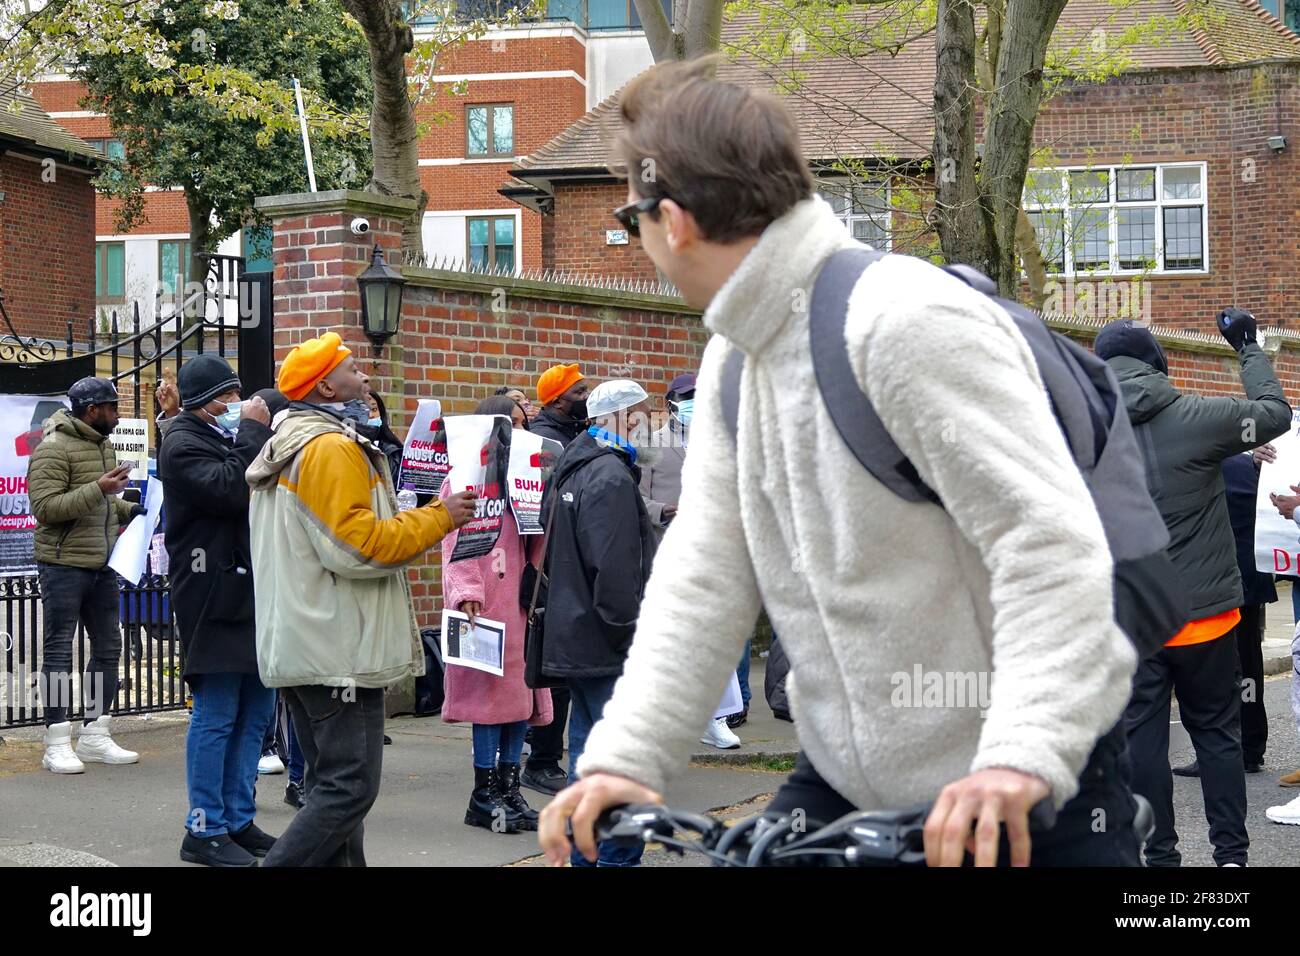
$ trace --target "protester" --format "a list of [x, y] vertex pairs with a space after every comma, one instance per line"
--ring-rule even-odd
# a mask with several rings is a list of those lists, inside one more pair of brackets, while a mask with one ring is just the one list
[[[577, 766], [592, 726], [599, 720], [623, 667], [637, 621], [655, 550], [655, 539], [639, 487], [638, 455], [649, 446], [648, 397], [639, 383], [616, 379], [595, 387], [586, 402], [594, 424], [567, 447], [544, 491], [543, 521], [553, 521], [545, 568], [549, 583], [543, 639], [543, 674], [567, 680], [572, 704], [569, 732], [570, 784], [577, 782]], [[598, 866], [637, 866], [643, 849], [601, 844]], [[575, 867], [591, 864], [577, 852], [571, 856]]]
[[388, 463], [391, 477], [395, 488], [400, 474], [404, 443], [392, 430], [386, 406], [378, 392], [370, 391], [367, 396], [370, 415], [365, 425], [364, 434], [379, 446]]
[[[532, 433], [558, 442], [567, 447], [587, 426], [586, 399], [589, 387], [577, 364], [552, 366], [543, 372], [537, 383], [538, 403], [543, 407], [529, 426]], [[531, 730], [529, 734], [530, 751], [521, 776], [523, 785], [544, 794], [554, 795], [567, 783], [567, 774], [559, 767], [564, 755], [564, 733], [569, 718], [570, 698], [568, 688], [562, 684], [551, 688], [553, 715], [552, 723]], [[539, 598], [539, 606], [545, 606], [545, 590]]]
[[159, 453], [158, 470], [170, 514], [166, 534], [171, 600], [184, 653], [184, 678], [193, 691], [194, 705], [186, 742], [186, 770], [189, 804], [180, 860], [216, 867], [251, 867], [269, 852], [275, 841], [256, 825], [254, 790], [263, 736], [272, 715], [275, 694], [261, 683], [256, 661], [254, 583], [251, 570], [246, 470], [270, 436], [271, 411], [262, 398], [242, 402], [240, 380], [225, 358], [205, 353], [183, 363], [176, 382], [183, 411], [169, 422]]
[[509, 386], [496, 389], [495, 395], [504, 396], [519, 404], [525, 413], [527, 421], [530, 425], [536, 420], [541, 409], [529, 400], [524, 390]]
[[[1222, 468], [1228, 513], [1235, 541], [1237, 561], [1243, 589], [1243, 603], [1240, 609], [1241, 620], [1233, 629], [1241, 677], [1241, 738], [1245, 773], [1262, 772], [1268, 736], [1268, 723], [1263, 694], [1264, 686], [1263, 646], [1266, 605], [1278, 601], [1273, 576], [1256, 570], [1254, 549], [1256, 503], [1261, 455], [1275, 457], [1272, 445], [1265, 445], [1250, 454], [1234, 455], [1223, 461]], [[1183, 776], [1199, 776], [1199, 763], [1194, 759], [1189, 765], [1173, 768], [1173, 774]]]
[[[510, 833], [536, 829], [538, 816], [520, 793], [520, 763], [525, 734], [529, 725], [544, 726], [553, 718], [549, 689], [532, 690], [524, 682], [524, 645], [526, 615], [520, 599], [524, 568], [543, 547], [542, 536], [521, 537], [512, 510], [507, 507], [495, 549], [477, 559], [450, 560], [460, 535], [455, 531], [442, 539], [443, 597], [446, 605], [468, 615], [471, 622], [483, 618], [504, 623], [506, 635], [502, 677], [463, 666], [447, 665], [444, 678], [445, 697], [440, 716], [447, 722], [472, 721], [474, 785], [464, 819], [465, 824]], [[506, 396], [494, 396], [479, 403], [474, 414], [510, 416], [514, 429], [528, 430], [526, 413], [520, 405]], [[439, 495], [446, 499], [451, 487], [445, 481]]]
[[[651, 445], [657, 457], [650, 461], [642, 453], [640, 487], [658, 544], [662, 541], [663, 533], [676, 514], [681, 486], [681, 472], [689, 439], [689, 425], [693, 411], [696, 376], [687, 372], [674, 377], [664, 397], [670, 415], [665, 425], [652, 434]], [[700, 742], [718, 749], [735, 749], [741, 746], [741, 741], [731, 728], [744, 722], [748, 708], [748, 656], [750, 645], [748, 641], [742, 657], [746, 679], [740, 686], [743, 708], [734, 714], [710, 718]], [[737, 678], [739, 683], [742, 670], [738, 665]]]
[[1111, 366], [1120, 383], [1128, 413], [1147, 452], [1148, 483], [1170, 533], [1169, 554], [1188, 592], [1193, 619], [1157, 653], [1139, 664], [1125, 718], [1133, 759], [1133, 790], [1152, 802], [1156, 828], [1145, 849], [1149, 866], [1179, 866], [1168, 752], [1171, 692], [1177, 695], [1180, 719], [1195, 747], [1215, 863], [1242, 867], [1247, 862], [1246, 795], [1241, 737], [1237, 643], [1231, 635], [1242, 619], [1243, 594], [1221, 463], [1289, 430], [1291, 411], [1266, 355], [1257, 344], [1255, 317], [1237, 308], [1220, 312], [1217, 327], [1239, 356], [1246, 398], [1183, 395], [1169, 381], [1167, 359], [1151, 330], [1128, 319], [1110, 322], [1098, 334], [1094, 350]]
[[[144, 508], [118, 497], [129, 481], [131, 465], [118, 465], [109, 436], [119, 421], [117, 389], [107, 379], [88, 377], [75, 382], [67, 394], [71, 410], [59, 409], [44, 422], [42, 439], [30, 457], [27, 488], [36, 525], [34, 549], [41, 589], [43, 633], [41, 673], [45, 731], [42, 767], [58, 774], [84, 773], [84, 762], [134, 764], [139, 754], [120, 747], [111, 737], [109, 709], [117, 693], [122, 634], [119, 625], [118, 574], [106, 566], [120, 530]], [[81, 683], [86, 703], [85, 718], [74, 753], [71, 741], [73, 638], [80, 622], [91, 640], [92, 655]]]
[[[1119, 718], [1137, 655], [1113, 616], [1113, 563], [1099, 516], [1048, 403], [1033, 355], [1011, 319], [968, 285], [917, 259], [893, 255], [868, 267], [853, 286], [844, 336], [856, 383], [943, 508], [903, 500], [856, 462], [824, 408], [809, 355], [808, 292], [824, 261], [855, 242], [828, 204], [816, 196], [793, 118], [779, 98], [712, 79], [713, 62], [705, 58], [655, 68], [633, 79], [620, 93], [619, 160], [631, 172], [653, 157], [655, 177], [629, 176], [629, 203], [617, 215], [714, 334], [704, 355], [678, 514], [657, 558], [624, 672], [577, 766], [582, 778], [543, 810], [539, 839], [557, 865], [571, 850], [564, 828], [571, 820], [578, 852], [595, 857], [591, 823], [600, 810], [617, 804], [654, 802], [716, 702], [764, 605], [790, 656], [789, 694], [806, 771], [798, 799], [820, 795], [818, 806], [778, 796], [772, 807], [824, 820], [856, 808], [902, 808], [937, 800], [924, 828], [927, 859], [936, 864], [961, 864], [977, 817], [974, 860], [984, 866], [999, 858], [998, 822], [1006, 822], [1011, 863], [1137, 864], [1133, 799], [1125, 784]], [[898, 707], [893, 676], [920, 665], [945, 673], [995, 672], [989, 699], [978, 706]], [[732, 347], [744, 352], [734, 442], [722, 406], [722, 368]], [[1052, 832], [1029, 841], [1028, 810], [1048, 796], [1060, 812]], [[1094, 830], [1099, 809], [1108, 819], [1105, 834]]]
[[383, 753], [384, 688], [423, 672], [424, 657], [404, 568], [472, 516], [474, 494], [465, 491], [424, 507], [398, 513], [387, 462], [379, 448], [357, 431], [370, 416], [364, 400], [369, 381], [335, 332], [296, 345], [281, 367], [277, 385], [292, 404], [274, 420], [273, 435], [246, 473], [252, 489], [250, 516], [256, 597], [258, 665], [264, 684], [283, 689], [307, 760], [306, 803], [265, 859], [265, 866], [364, 865], [363, 820], [378, 794]]
[[[1291, 685], [1291, 707], [1298, 734], [1300, 734], [1300, 621], [1297, 621], [1292, 640], [1291, 651], [1293, 666]], [[1271, 493], [1270, 500], [1282, 516], [1292, 520], [1300, 527], [1300, 485], [1291, 485], [1292, 495], [1282, 495]], [[1275, 823], [1300, 825], [1300, 796], [1284, 804], [1266, 808], [1266, 817]], [[1279, 786], [1286, 788], [1300, 787], [1300, 769], [1281, 776], [1278, 781]], [[1276, 461], [1275, 450], [1270, 446], [1256, 450], [1256, 460]], [[1293, 583], [1293, 595], [1300, 589]]]

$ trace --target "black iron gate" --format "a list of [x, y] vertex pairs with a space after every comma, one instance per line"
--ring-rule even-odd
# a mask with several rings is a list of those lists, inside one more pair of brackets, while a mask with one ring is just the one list
[[[173, 376], [186, 359], [208, 351], [224, 356], [238, 367], [246, 394], [273, 384], [273, 322], [270, 273], [244, 273], [242, 258], [211, 255], [204, 285], [173, 304], [156, 299], [155, 322], [142, 324], [139, 302], [92, 319], [84, 350], [78, 353], [71, 321], [65, 347], [19, 336], [0, 307], [9, 334], [0, 336], [0, 392], [61, 397], [73, 381], [97, 373], [113, 379], [121, 396], [122, 416], [153, 420], [159, 412], [149, 386]], [[183, 656], [170, 605], [166, 572], [152, 561], [137, 587], [120, 579], [119, 617], [124, 636], [117, 694], [110, 712], [133, 714], [179, 709], [184, 706]], [[0, 678], [0, 728], [41, 724], [40, 668], [43, 622], [38, 576], [0, 577], [0, 656], [5, 666]], [[72, 720], [85, 714], [81, 680], [90, 657], [89, 639], [79, 624], [74, 640]], [[151, 427], [150, 457], [156, 456], [157, 430]]]

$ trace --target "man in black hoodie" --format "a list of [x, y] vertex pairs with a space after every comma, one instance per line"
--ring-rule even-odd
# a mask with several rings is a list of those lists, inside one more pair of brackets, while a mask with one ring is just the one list
[[[654, 531], [639, 488], [638, 450], [649, 445], [648, 395], [636, 382], [615, 379], [592, 390], [587, 406], [596, 424], [569, 444], [545, 490], [544, 521], [556, 509], [545, 564], [550, 587], [546, 607], [542, 670], [547, 676], [567, 679], [571, 701], [569, 736], [570, 785], [578, 780], [574, 771], [592, 726], [601, 718], [630, 648], [655, 549]], [[599, 845], [599, 866], [631, 866], [639, 864], [642, 849]], [[575, 867], [592, 865], [574, 849], [570, 859]]]
[[[529, 427], [533, 433], [556, 441], [566, 447], [586, 429], [588, 414], [586, 404], [589, 386], [577, 364], [552, 366], [542, 373], [537, 382], [538, 403], [543, 407]], [[544, 794], [553, 795], [567, 785], [567, 776], [560, 766], [564, 751], [564, 737], [569, 714], [570, 696], [566, 685], [551, 687], [554, 720], [545, 726], [531, 729], [528, 736], [530, 752], [521, 774], [521, 784]], [[545, 607], [545, 593], [538, 602]]]
[[1220, 463], [1280, 435], [1289, 428], [1292, 413], [1268, 359], [1257, 343], [1255, 317], [1240, 309], [1221, 311], [1217, 327], [1239, 356], [1246, 398], [1181, 395], [1169, 381], [1167, 360], [1152, 331], [1127, 319], [1111, 322], [1099, 332], [1094, 349], [1114, 369], [1145, 460], [1149, 488], [1170, 532], [1169, 554], [1187, 589], [1193, 620], [1159, 652], [1139, 664], [1125, 718], [1133, 761], [1133, 790], [1152, 802], [1157, 826], [1145, 850], [1148, 866], [1176, 866], [1180, 863], [1174, 819], [1168, 748], [1171, 691], [1177, 694], [1181, 720], [1196, 749], [1215, 863], [1242, 867], [1247, 861], [1246, 796], [1240, 727], [1239, 666], [1232, 631], [1239, 621], [1243, 595]]
[[180, 856], [183, 861], [218, 867], [252, 866], [269, 852], [275, 841], [252, 822], [256, 810], [253, 793], [264, 734], [272, 716], [275, 694], [260, 683], [255, 648], [255, 615], [248, 512], [250, 491], [244, 473], [271, 435], [269, 407], [261, 398], [240, 402], [240, 381], [231, 366], [219, 356], [205, 353], [184, 363], [176, 379], [182, 413], [167, 420], [160, 450], [159, 475], [165, 490], [171, 598], [185, 655], [184, 678], [194, 691], [194, 706], [187, 739], [186, 766], [190, 805]]

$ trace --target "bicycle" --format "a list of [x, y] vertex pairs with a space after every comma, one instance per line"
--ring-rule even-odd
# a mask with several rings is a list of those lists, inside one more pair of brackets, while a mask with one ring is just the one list
[[[802, 830], [804, 821], [792, 815], [759, 814], [729, 827], [707, 815], [672, 810], [662, 805], [627, 805], [606, 810], [596, 821], [596, 839], [626, 846], [655, 843], [680, 856], [693, 851], [708, 857], [715, 866], [761, 867], [784, 866], [906, 867], [926, 865], [923, 838], [924, 823], [933, 805], [929, 803], [898, 811], [856, 811], [806, 833]], [[1137, 806], [1133, 827], [1142, 845], [1155, 829], [1151, 805], [1142, 796], [1134, 795]], [[1030, 833], [1048, 831], [1055, 822], [1055, 812], [1049, 800], [1040, 801], [1030, 812]], [[695, 840], [678, 839], [680, 830], [699, 834]]]

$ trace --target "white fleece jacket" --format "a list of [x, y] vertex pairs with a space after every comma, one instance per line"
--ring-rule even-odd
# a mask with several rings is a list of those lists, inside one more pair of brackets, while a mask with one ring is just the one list
[[[1077, 791], [1076, 780], [1096, 739], [1117, 722], [1127, 699], [1136, 656], [1112, 614], [1112, 564], [1099, 519], [1050, 409], [1030, 349], [1010, 320], [958, 280], [903, 256], [868, 267], [850, 299], [846, 339], [857, 377], [892, 435], [948, 509], [900, 500], [868, 474], [847, 449], [820, 398], [809, 355], [807, 302], [821, 262], [853, 241], [825, 202], [814, 197], [772, 224], [705, 311], [704, 322], [714, 334], [704, 356], [679, 509], [656, 558], [625, 670], [579, 761], [579, 774], [612, 771], [660, 790], [682, 767], [718, 699], [761, 607], [765, 606], [791, 661], [790, 702], [801, 747], [834, 789], [863, 809], [898, 808], [934, 798], [943, 786], [983, 767], [1010, 767], [1044, 778], [1058, 807]], [[720, 412], [720, 374], [728, 343], [747, 353], [735, 446]], [[946, 700], [924, 695], [927, 679], [954, 688]], [[990, 692], [986, 714], [974, 692], [982, 680]]]

